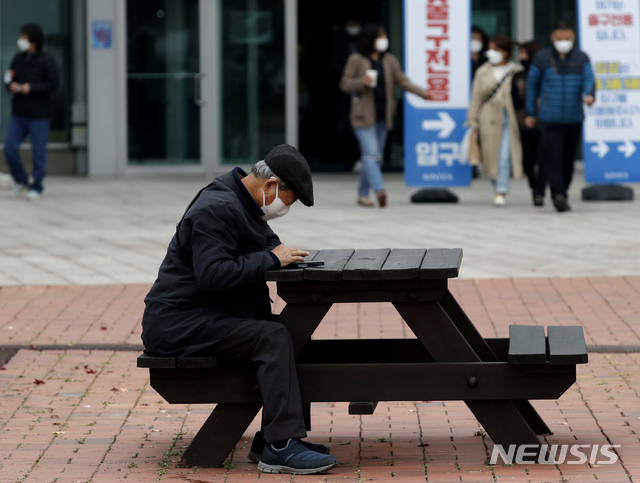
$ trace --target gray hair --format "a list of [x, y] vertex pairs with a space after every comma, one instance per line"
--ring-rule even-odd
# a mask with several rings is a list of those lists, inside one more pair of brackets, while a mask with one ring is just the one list
[[266, 180], [272, 177], [278, 179], [278, 189], [284, 191], [292, 191], [286, 184], [286, 183], [276, 176], [271, 169], [265, 162], [263, 159], [252, 166], [251, 171], [256, 178]]

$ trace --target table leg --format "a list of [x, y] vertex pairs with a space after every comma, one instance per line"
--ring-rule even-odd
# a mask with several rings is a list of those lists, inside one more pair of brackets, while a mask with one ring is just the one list
[[553, 433], [543, 420], [539, 414], [528, 400], [515, 400], [512, 401], [517, 409], [534, 432], [536, 435], [552, 435]]
[[[447, 292], [438, 302], [438, 303], [473, 349], [483, 362], [499, 361], [497, 357], [486, 343], [483, 338], [450, 292]], [[552, 432], [544, 422], [531, 403], [525, 400], [513, 401], [516, 408], [528, 424], [536, 434], [551, 434]]]
[[309, 402], [303, 402], [304, 419], [305, 423], [305, 427], [306, 431], [311, 431], [311, 403]]
[[[470, 342], [463, 336], [463, 332], [468, 332], [468, 327], [461, 330], [437, 302], [417, 303], [407, 303], [403, 302], [393, 304], [402, 317], [436, 362], [481, 362], [481, 358], [473, 349]], [[540, 442], [524, 417], [516, 407], [513, 401], [502, 400], [492, 401], [464, 401], [495, 443], [505, 446], [511, 444], [534, 444], [539, 446]]]
[[178, 462], [176, 467], [221, 467], [228, 456], [262, 407], [262, 403], [240, 404], [226, 404], [218, 404], [196, 435]]
[[466, 341], [470, 344], [474, 351], [482, 361], [498, 361], [497, 357], [490, 347], [486, 343], [484, 339], [463, 310], [450, 292], [446, 292], [445, 295], [437, 301], [440, 306], [448, 316], [452, 322], [458, 329]]
[[293, 341], [295, 352], [297, 355], [304, 345], [308, 341], [315, 330], [331, 307], [332, 303], [316, 304], [304, 304], [288, 303], [276, 320], [285, 325], [291, 334]]

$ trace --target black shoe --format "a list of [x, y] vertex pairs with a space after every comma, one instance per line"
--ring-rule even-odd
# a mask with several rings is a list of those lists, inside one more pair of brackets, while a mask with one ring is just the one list
[[533, 205], [537, 207], [543, 207], [544, 205], [544, 198], [540, 196], [534, 196], [533, 199]]
[[[260, 430], [255, 434], [248, 456], [249, 460], [255, 463], [259, 463], [263, 451], [266, 444], [264, 437]], [[330, 454], [330, 449], [324, 445], [311, 443], [301, 440], [298, 441], [308, 449], [323, 454]]]
[[566, 196], [562, 194], [558, 194], [553, 197], [553, 202], [554, 206], [558, 212], [570, 211], [571, 209], [570, 205], [568, 204]]

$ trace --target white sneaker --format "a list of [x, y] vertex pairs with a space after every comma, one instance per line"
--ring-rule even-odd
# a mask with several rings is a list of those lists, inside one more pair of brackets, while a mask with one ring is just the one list
[[493, 200], [493, 204], [498, 207], [502, 207], [502, 206], [506, 205], [506, 198], [503, 194], [499, 193], [494, 196]]
[[362, 159], [359, 159], [354, 165], [352, 168], [352, 173], [356, 173], [356, 174], [361, 172], [363, 167], [363, 163]]
[[39, 199], [41, 195], [41, 193], [37, 191], [32, 189], [33, 190], [29, 190], [27, 194], [27, 198], [31, 201], [34, 201]]
[[10, 196], [16, 196], [20, 194], [24, 191], [28, 189], [28, 186], [24, 184], [16, 184], [12, 190], [10, 192]]

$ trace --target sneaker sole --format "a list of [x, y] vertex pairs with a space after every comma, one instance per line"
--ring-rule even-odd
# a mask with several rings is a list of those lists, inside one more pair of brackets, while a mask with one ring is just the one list
[[299, 474], [304, 475], [321, 473], [327, 471], [332, 468], [336, 466], [337, 463], [320, 467], [303, 469], [277, 465], [270, 465], [260, 462], [258, 465], [258, 469], [263, 472], [273, 474], [280, 474], [284, 473], [289, 474]]

